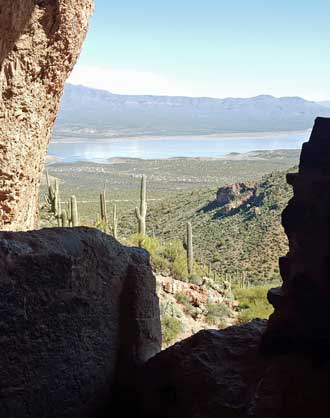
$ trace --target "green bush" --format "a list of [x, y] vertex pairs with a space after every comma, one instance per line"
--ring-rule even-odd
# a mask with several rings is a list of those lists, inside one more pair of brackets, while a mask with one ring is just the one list
[[195, 273], [191, 275], [188, 278], [189, 283], [191, 283], [197, 285], [201, 285], [203, 284], [203, 280], [201, 276]]
[[162, 251], [162, 255], [166, 258], [171, 262], [173, 263], [178, 257], [182, 257], [182, 256], [186, 257], [186, 254], [182, 241], [178, 240], [174, 240], [165, 244]]
[[183, 331], [183, 327], [181, 321], [169, 315], [164, 315], [161, 320], [162, 328], [163, 343], [167, 345], [174, 341]]
[[171, 267], [169, 261], [167, 260], [163, 257], [157, 254], [153, 254], [151, 258], [151, 262], [153, 269], [157, 272], [161, 272], [161, 273], [165, 272], [169, 272]]
[[178, 280], [184, 281], [188, 281], [188, 277], [187, 260], [185, 255], [180, 255], [175, 258], [175, 259], [172, 265], [171, 270], [173, 277], [174, 278]]
[[189, 298], [184, 292], [178, 292], [175, 294], [175, 298], [178, 303], [184, 306], [184, 310], [186, 314], [188, 314], [193, 317], [195, 310], [194, 312], [194, 307], [193, 307]]
[[154, 255], [161, 250], [161, 245], [159, 241], [155, 238], [153, 238], [147, 235], [135, 234], [130, 237], [130, 241], [131, 241], [133, 245], [138, 246], [140, 242], [141, 243], [143, 248], [149, 252], [152, 257]]
[[235, 299], [239, 301], [239, 310], [240, 310], [238, 319], [240, 323], [245, 323], [255, 318], [267, 319], [273, 311], [273, 307], [268, 303], [267, 297], [267, 293], [271, 286], [260, 286], [244, 289], [233, 289]]
[[175, 298], [177, 302], [185, 306], [190, 305], [190, 301], [188, 296], [183, 292], [178, 292], [175, 294]]

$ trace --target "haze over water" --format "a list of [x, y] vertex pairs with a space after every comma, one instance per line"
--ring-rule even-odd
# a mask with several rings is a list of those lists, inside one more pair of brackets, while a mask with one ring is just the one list
[[55, 157], [63, 162], [87, 161], [94, 162], [107, 162], [108, 158], [120, 157], [129, 158], [160, 159], [178, 157], [220, 157], [233, 152], [242, 153], [259, 150], [296, 149], [300, 149], [303, 142], [307, 142], [309, 135], [309, 131], [304, 132], [284, 133], [278, 133], [263, 135], [235, 137], [227, 136], [229, 137], [200, 137], [196, 136], [188, 137], [166, 137], [159, 139], [140, 138], [136, 139], [100, 140], [82, 138], [73, 140], [76, 142], [52, 142], [49, 147], [49, 155]]

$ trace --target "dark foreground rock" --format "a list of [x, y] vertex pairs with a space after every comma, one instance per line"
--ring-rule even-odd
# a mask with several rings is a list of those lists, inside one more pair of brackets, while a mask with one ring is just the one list
[[270, 290], [268, 297], [276, 310], [270, 318], [263, 342], [263, 349], [265, 353], [277, 354], [281, 352], [323, 353], [325, 357], [329, 357], [330, 345], [330, 324], [329, 317], [330, 295], [330, 157], [330, 118], [317, 118], [309, 141], [303, 145], [300, 159], [299, 172], [287, 176], [288, 183], [293, 187], [294, 195], [282, 215], [282, 223], [289, 240], [289, 253], [280, 259], [280, 269], [283, 283], [281, 288]]
[[148, 254], [142, 250], [126, 248], [110, 237], [96, 230], [85, 228], [72, 229], [57, 228], [26, 233], [0, 232], [0, 418], [71, 418], [96, 417], [121, 389], [125, 391], [133, 384], [135, 369], [160, 350], [161, 337], [158, 300], [155, 291], [155, 281], [149, 265]]
[[203, 331], [173, 346], [154, 357], [143, 368], [140, 385], [140, 416], [144, 418], [310, 418], [315, 417], [319, 418], [329, 416], [328, 410], [330, 383], [330, 364], [309, 356], [287, 354], [273, 358], [266, 358], [261, 355], [259, 349], [262, 336], [268, 321], [255, 320], [246, 325], [232, 327], [222, 331], [213, 330]]

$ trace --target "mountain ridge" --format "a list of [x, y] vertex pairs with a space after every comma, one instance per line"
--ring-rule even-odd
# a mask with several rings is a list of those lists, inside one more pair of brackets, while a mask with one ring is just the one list
[[330, 108], [315, 102], [309, 101], [299, 97], [285, 97], [277, 98], [270, 95], [261, 95], [250, 98], [228, 98], [222, 99], [203, 97], [138, 95], [120, 95], [79, 85], [66, 84], [54, 132], [55, 136], [68, 135], [83, 135], [109, 137], [140, 136], [145, 135], [201, 135], [227, 133], [304, 130], [310, 128], [316, 116], [330, 116]]

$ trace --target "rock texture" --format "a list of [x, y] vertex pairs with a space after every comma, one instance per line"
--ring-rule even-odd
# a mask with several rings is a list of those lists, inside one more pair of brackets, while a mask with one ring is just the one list
[[217, 191], [216, 201], [219, 205], [223, 206], [221, 212], [224, 213], [229, 213], [234, 210], [247, 203], [255, 197], [256, 187], [249, 186], [244, 183], [235, 183], [230, 185], [222, 187]]
[[213, 279], [203, 276], [201, 284], [194, 284], [174, 279], [170, 276], [165, 276], [156, 274], [157, 292], [160, 301], [161, 319], [166, 326], [166, 319], [170, 318], [179, 321], [181, 329], [172, 340], [168, 340], [166, 329], [163, 329], [163, 348], [167, 347], [192, 335], [203, 329], [208, 329], [211, 325], [216, 328], [224, 328], [237, 323], [237, 314], [239, 302], [234, 299], [229, 282], [223, 285], [215, 284]]
[[41, 173], [48, 144], [66, 79], [75, 64], [87, 31], [89, 18], [92, 12], [93, 0], [0, 0], [0, 230], [19, 230], [34, 229], [37, 223], [38, 191]]
[[98, 416], [96, 411], [111, 403], [118, 390], [129, 391], [138, 367], [161, 349], [161, 336], [158, 299], [156, 295], [156, 284], [150, 268], [148, 254], [143, 250], [124, 247], [110, 237], [96, 230], [85, 228], [71, 229], [53, 229], [24, 233], [0, 232], [0, 418], [81, 418]]
[[259, 350], [262, 336], [268, 323], [263, 320], [255, 320], [247, 325], [232, 327], [222, 331], [211, 330], [203, 331], [173, 346], [154, 357], [144, 366], [140, 383], [140, 417], [147, 418], [296, 418], [306, 418], [327, 416], [330, 381], [330, 364], [319, 362], [309, 356], [287, 354], [269, 359], [261, 356]]
[[287, 178], [289, 184], [293, 185], [294, 195], [282, 215], [282, 222], [289, 241], [289, 253], [279, 261], [283, 284], [281, 288], [270, 290], [269, 299], [275, 308], [275, 312], [270, 319], [268, 328], [263, 341], [263, 348], [265, 353], [294, 352], [300, 351], [318, 353], [328, 353], [330, 346], [330, 323], [328, 319], [328, 312], [330, 304], [330, 194], [330, 119], [318, 118], [316, 122], [309, 142], [303, 145], [299, 170], [298, 174], [289, 174]]

